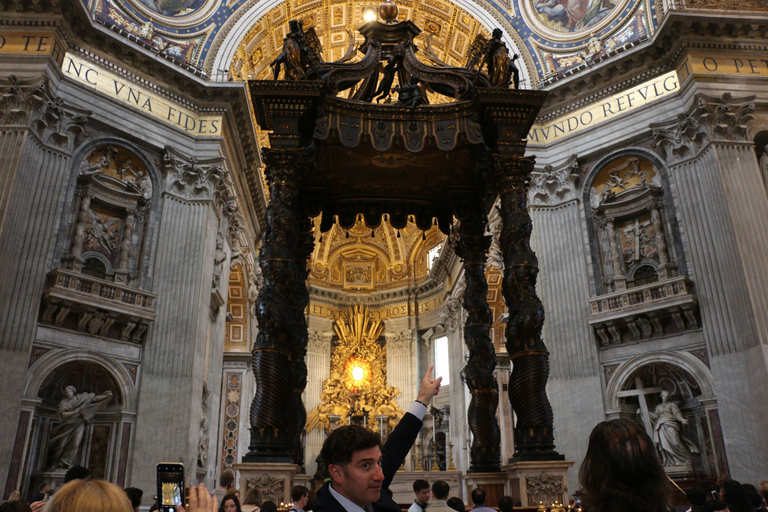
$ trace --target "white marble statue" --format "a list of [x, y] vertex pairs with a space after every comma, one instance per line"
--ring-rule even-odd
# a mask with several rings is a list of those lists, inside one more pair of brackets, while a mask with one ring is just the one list
[[657, 405], [654, 411], [650, 413], [650, 417], [653, 422], [653, 439], [660, 453], [663, 466], [667, 467], [674, 466], [685, 466], [691, 464], [691, 453], [698, 453], [699, 450], [694, 443], [681, 434], [681, 427], [690, 423], [682, 415], [677, 405], [669, 400], [669, 393], [666, 389], [660, 392], [661, 403]]
[[77, 464], [80, 446], [87, 426], [97, 413], [105, 409], [112, 398], [112, 392], [108, 391], [102, 395], [97, 395], [93, 393], [76, 393], [76, 388], [70, 385], [65, 388], [66, 397], [60, 401], [58, 408], [58, 416], [60, 423], [52, 427], [49, 442], [49, 452], [54, 454], [52, 460], [54, 467], [68, 468]]

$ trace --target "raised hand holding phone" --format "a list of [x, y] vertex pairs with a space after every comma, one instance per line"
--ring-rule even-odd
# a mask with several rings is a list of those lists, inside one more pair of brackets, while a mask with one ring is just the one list
[[[218, 501], [216, 497], [212, 496], [203, 483], [201, 483], [196, 487], [192, 486], [189, 490], [189, 512], [218, 512]], [[186, 512], [183, 506], [177, 506], [175, 512]]]

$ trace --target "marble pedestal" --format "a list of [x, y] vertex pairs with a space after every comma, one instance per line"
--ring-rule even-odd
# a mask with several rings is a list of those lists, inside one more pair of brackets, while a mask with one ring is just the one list
[[501, 466], [508, 478], [508, 493], [515, 502], [520, 502], [523, 507], [536, 507], [541, 503], [548, 507], [555, 503], [567, 503], [569, 498], [569, 491], [567, 473], [568, 469], [575, 464], [571, 461], [536, 461], [534, 462], [519, 462]]
[[506, 494], [507, 473], [503, 472], [483, 473], [468, 473], [463, 477], [465, 490], [464, 494], [465, 498], [465, 504], [469, 507], [476, 505], [471, 502], [471, 492], [476, 488], [482, 488], [486, 493], [486, 497], [484, 505], [487, 507], [496, 507], [499, 498]]
[[305, 485], [304, 480], [299, 481], [296, 477], [300, 467], [294, 464], [286, 463], [241, 463], [233, 465], [233, 469], [238, 472], [238, 488], [243, 497], [251, 487], [255, 487], [259, 490], [262, 502], [270, 500], [276, 503], [279, 507], [281, 503], [291, 503], [290, 490], [296, 484]]

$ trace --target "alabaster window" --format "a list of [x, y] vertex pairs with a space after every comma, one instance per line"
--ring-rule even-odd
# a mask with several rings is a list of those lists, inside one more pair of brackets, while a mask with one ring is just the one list
[[442, 385], [446, 386], [450, 384], [450, 370], [449, 361], [448, 336], [442, 336], [434, 339], [434, 346], [435, 376], [443, 378]]

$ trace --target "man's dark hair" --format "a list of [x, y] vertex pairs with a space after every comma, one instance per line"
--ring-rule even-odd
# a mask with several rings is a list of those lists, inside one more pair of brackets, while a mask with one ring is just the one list
[[232, 470], [228, 469], [220, 474], [219, 482], [219, 486], [223, 488], [228, 489], [234, 484], [235, 478], [235, 474]]
[[707, 499], [707, 495], [704, 490], [697, 487], [689, 489], [686, 493], [686, 497], [689, 503], [694, 507], [701, 507]]
[[707, 500], [703, 506], [704, 512], [717, 512], [725, 510], [729, 506], [724, 502], [719, 500], [719, 499]]
[[142, 500], [143, 494], [143, 490], [133, 487], [129, 487], [124, 489], [125, 492], [131, 502], [131, 504], [134, 509], [140, 506]]
[[511, 512], [514, 507], [514, 503], [513, 499], [509, 496], [503, 496], [498, 499], [497, 506], [501, 512]]
[[472, 491], [471, 496], [472, 502], [477, 506], [481, 506], [485, 505], [486, 493], [482, 488], [477, 488]]
[[761, 509], [763, 498], [759, 493], [757, 489], [754, 485], [747, 483], [743, 483], [742, 486], [746, 492], [748, 498], [751, 502], [755, 509]]
[[587, 451], [582, 463], [579, 474], [580, 480], [584, 488], [583, 501], [591, 512], [608, 512], [618, 510], [625, 512], [664, 512], [668, 510], [670, 489], [666, 475], [658, 457], [654, 443], [639, 423], [625, 419], [616, 419], [599, 423], [590, 435]]
[[447, 505], [458, 512], [466, 512], [466, 508], [464, 502], [460, 498], [456, 497], [452, 497], [447, 500]]
[[272, 501], [267, 500], [263, 503], [261, 507], [261, 512], [277, 512], [277, 505]]
[[436, 499], [442, 500], [446, 500], [450, 491], [450, 486], [447, 482], [440, 480], [433, 482], [432, 491]]
[[44, 492], [44, 489], [46, 489], [48, 485], [47, 482], [44, 482], [38, 485], [38, 491], [40, 492]]
[[714, 490], [716, 495], [719, 490], [718, 486], [712, 482], [708, 481], [701, 481], [697, 487], [702, 490], [705, 494], [707, 499], [711, 499], [713, 497], [718, 500], [718, 498], [712, 494]]
[[307, 496], [309, 491], [307, 487], [303, 486], [294, 486], [291, 490], [291, 499], [294, 503], [300, 500], [302, 497]]
[[86, 480], [91, 478], [91, 473], [89, 469], [82, 466], [72, 466], [66, 473], [64, 477], [64, 483], [67, 483], [73, 480], [78, 479], [82, 479]]
[[430, 488], [430, 484], [426, 481], [422, 479], [418, 479], [413, 482], [413, 490], [416, 494], [417, 493], [424, 489], [428, 489]]
[[355, 425], [346, 425], [338, 428], [331, 433], [323, 444], [320, 454], [320, 456], [327, 467], [331, 465], [342, 465], [350, 463], [354, 453], [366, 449], [376, 447], [381, 447], [381, 438], [378, 433], [374, 433], [361, 426]]

